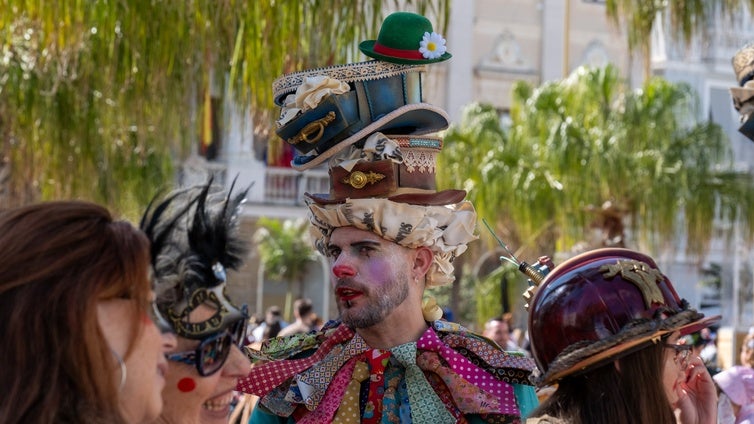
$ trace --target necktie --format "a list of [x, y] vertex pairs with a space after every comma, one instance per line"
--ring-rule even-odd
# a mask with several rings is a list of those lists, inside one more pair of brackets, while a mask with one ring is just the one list
[[502, 351], [483, 341], [467, 336], [463, 336], [456, 334], [447, 334], [442, 338], [446, 344], [455, 349], [460, 348], [464, 348], [477, 354], [480, 358], [490, 365], [496, 368], [512, 368], [524, 370], [529, 372], [533, 371], [536, 367], [533, 359], [516, 354]]
[[449, 365], [452, 370], [473, 385], [493, 395], [498, 399], [499, 413], [518, 416], [520, 413], [516, 404], [513, 387], [505, 382], [497, 379], [492, 375], [476, 366], [467, 359], [441, 341], [432, 328], [429, 328], [417, 342], [417, 346], [421, 349], [439, 353]]
[[400, 415], [398, 403], [398, 390], [402, 375], [398, 367], [390, 366], [385, 369], [384, 374], [385, 386], [384, 395], [382, 398], [382, 408], [380, 422], [382, 424], [400, 424]]
[[287, 380], [296, 374], [310, 367], [323, 358], [335, 346], [353, 337], [353, 331], [345, 325], [341, 324], [334, 333], [323, 342], [315, 353], [309, 357], [296, 360], [288, 360], [274, 361], [263, 364], [253, 368], [247, 377], [240, 378], [236, 390], [247, 393], [254, 394], [260, 397], [264, 397], [267, 393]]
[[[368, 350], [368, 346], [357, 333], [346, 343], [338, 346], [332, 350], [332, 352], [315, 365], [295, 376], [295, 382], [301, 392], [303, 402], [309, 410], [315, 410], [323, 399], [336, 373], [351, 359], [361, 355]], [[334, 411], [342, 398], [338, 397], [328, 396], [328, 402], [337, 404]], [[343, 385], [345, 386], [350, 378], [351, 372]]]
[[342, 401], [332, 422], [334, 424], [359, 424], [360, 420], [360, 411], [359, 398], [361, 383], [369, 377], [369, 370], [366, 362], [358, 361], [355, 366], [352, 377], [345, 391]]
[[[362, 424], [378, 424], [381, 422], [383, 395], [385, 388], [385, 368], [390, 356], [390, 352], [377, 349], [371, 349], [365, 353], [370, 369], [370, 378], [368, 396], [362, 417]], [[385, 390], [384, 394], [388, 393]]]
[[455, 423], [455, 419], [447, 410], [442, 402], [427, 381], [422, 371], [416, 364], [416, 342], [411, 342], [391, 349], [391, 353], [401, 364], [405, 369], [405, 378], [408, 390], [412, 421], [418, 424], [423, 423], [442, 424], [446, 423], [451, 424]]
[[455, 404], [464, 414], [496, 414], [500, 413], [500, 408], [498, 399], [493, 395], [481, 389], [442, 365], [437, 353], [431, 352], [422, 352], [417, 359], [417, 365], [422, 369], [433, 372], [439, 376], [450, 390]]
[[339, 407], [342, 399], [353, 374], [357, 360], [353, 359], [341, 367], [332, 379], [322, 402], [312, 411], [302, 414], [301, 419], [296, 421], [298, 424], [310, 424], [329, 423], [332, 419]]

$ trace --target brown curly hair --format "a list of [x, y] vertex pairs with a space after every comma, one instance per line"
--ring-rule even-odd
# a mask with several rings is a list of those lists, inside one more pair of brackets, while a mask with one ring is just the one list
[[117, 366], [97, 320], [97, 305], [100, 300], [119, 298], [131, 299], [138, 313], [134, 315], [128, 356], [141, 327], [137, 317], [145, 315], [152, 287], [147, 277], [150, 264], [149, 242], [145, 235], [128, 222], [115, 220], [107, 209], [92, 203], [76, 201], [59, 201], [30, 205], [0, 212], [0, 338], [3, 342], [3, 370], [0, 374], [0, 387], [4, 388], [0, 401], [0, 422], [9, 424], [32, 423], [124, 423], [119, 408], [116, 372], [103, 372]]

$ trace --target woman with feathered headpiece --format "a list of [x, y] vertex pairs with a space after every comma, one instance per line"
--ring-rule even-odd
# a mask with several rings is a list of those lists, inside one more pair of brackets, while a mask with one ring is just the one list
[[157, 422], [174, 423], [227, 423], [238, 378], [248, 374], [250, 363], [240, 349], [244, 340], [248, 315], [245, 305], [241, 307], [234, 305], [226, 295], [227, 269], [236, 269], [241, 265], [246, 249], [238, 234], [238, 212], [248, 190], [232, 195], [233, 187], [227, 192], [213, 185], [211, 180], [205, 185], [176, 191], [166, 196], [160, 203], [150, 206], [142, 218], [141, 226], [152, 242], [152, 259], [155, 275], [158, 308], [168, 320], [178, 336], [178, 346], [168, 357], [170, 364], [163, 396], [165, 407]]

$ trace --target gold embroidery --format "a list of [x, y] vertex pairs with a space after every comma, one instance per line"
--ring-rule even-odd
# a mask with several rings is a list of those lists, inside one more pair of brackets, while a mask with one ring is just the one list
[[342, 183], [352, 186], [353, 188], [360, 189], [364, 187], [368, 184], [373, 184], [385, 178], [385, 175], [377, 173], [371, 171], [366, 173], [359, 171], [355, 171], [350, 174], [342, 180]]
[[624, 279], [634, 284], [641, 292], [647, 308], [651, 307], [652, 303], [657, 303], [664, 304], [664, 298], [658, 284], [663, 281], [664, 277], [658, 270], [651, 267], [644, 262], [632, 260], [619, 260], [616, 264], [610, 265], [603, 265], [599, 270], [604, 273], [605, 278], [609, 279], [618, 274]]

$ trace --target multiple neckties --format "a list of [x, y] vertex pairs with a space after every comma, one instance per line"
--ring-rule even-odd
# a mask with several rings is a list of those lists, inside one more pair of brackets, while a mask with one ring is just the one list
[[[484, 357], [490, 352], [477, 346], [458, 346], [469, 337], [458, 335], [444, 343], [431, 326], [418, 341], [401, 345], [388, 350], [370, 349], [360, 336], [344, 325], [339, 325], [311, 356], [301, 359], [269, 362], [255, 367], [250, 375], [239, 382], [238, 389], [261, 396], [264, 405], [283, 416], [293, 414], [297, 422], [307, 424], [330, 422], [341, 424], [358, 423], [373, 424], [407, 422], [439, 424], [463, 422], [466, 414], [486, 416], [485, 422], [498, 417], [508, 420], [519, 416], [515, 395], [511, 385], [495, 377], [495, 370], [471, 361], [450, 346], [471, 347], [474, 353], [481, 352]], [[512, 365], [520, 358], [504, 359], [505, 365]], [[292, 381], [284, 389], [280, 392], [285, 381]]]
[[405, 378], [408, 389], [409, 399], [411, 410], [412, 421], [417, 423], [454, 424], [456, 421], [452, 414], [447, 410], [444, 404], [426, 379], [421, 369], [416, 362], [416, 342], [410, 342], [391, 349], [391, 353], [405, 369]]
[[348, 340], [353, 337], [354, 332], [345, 325], [341, 324], [332, 335], [325, 340], [314, 354], [306, 358], [294, 360], [276, 361], [269, 362], [255, 367], [249, 375], [239, 380], [236, 390], [257, 395], [261, 398], [272, 390], [280, 385], [292, 376], [309, 368], [324, 358], [327, 353], [335, 346]]
[[343, 396], [342, 401], [332, 422], [334, 424], [359, 424], [361, 421], [361, 417], [359, 400], [360, 396], [360, 390], [362, 382], [369, 378], [369, 367], [364, 361], [357, 361], [355, 365], [352, 377], [347, 387]]

